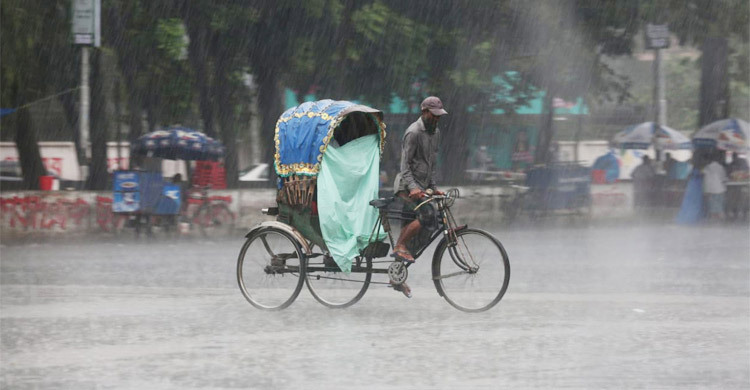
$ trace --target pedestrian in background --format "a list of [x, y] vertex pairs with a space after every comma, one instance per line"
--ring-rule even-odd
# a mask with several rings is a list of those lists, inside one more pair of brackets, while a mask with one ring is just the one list
[[727, 177], [726, 171], [723, 165], [719, 162], [723, 153], [714, 153], [710, 162], [703, 170], [703, 190], [708, 211], [708, 218], [710, 221], [721, 220], [724, 218], [724, 207]]
[[[747, 220], [748, 214], [750, 210], [750, 199], [745, 185], [728, 186], [726, 194], [726, 215], [728, 219], [740, 219]], [[732, 152], [732, 162], [727, 166], [727, 173], [730, 181], [745, 182], [750, 179], [748, 163], [746, 159], [740, 157], [737, 152]]]
[[656, 173], [654, 168], [648, 155], [644, 155], [642, 159], [642, 163], [634, 169], [631, 175], [634, 185], [634, 204], [636, 208], [642, 208], [650, 205], [651, 203], [652, 186]]

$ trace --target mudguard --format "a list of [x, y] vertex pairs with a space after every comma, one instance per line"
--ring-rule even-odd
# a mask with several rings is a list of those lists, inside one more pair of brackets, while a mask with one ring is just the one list
[[280, 230], [285, 232], [289, 234], [296, 239], [300, 246], [305, 252], [306, 255], [312, 255], [312, 248], [302, 234], [297, 230], [293, 227], [289, 225], [282, 222], [276, 221], [265, 221], [253, 227], [244, 237], [248, 238], [255, 233], [262, 230], [272, 228]]

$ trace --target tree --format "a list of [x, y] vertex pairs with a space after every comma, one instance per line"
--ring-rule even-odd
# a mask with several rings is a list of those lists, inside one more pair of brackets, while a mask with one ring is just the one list
[[4, 39], [0, 49], [1, 64], [0, 69], [0, 83], [3, 87], [0, 93], [0, 100], [2, 107], [14, 107], [19, 108], [16, 113], [3, 119], [3, 127], [10, 125], [14, 128], [16, 145], [23, 174], [23, 186], [27, 189], [38, 189], [39, 176], [46, 174], [38, 147], [38, 137], [32, 123], [32, 118], [27, 108], [30, 103], [60, 92], [57, 88], [64, 84], [61, 69], [69, 69], [67, 62], [71, 59], [67, 20], [68, 5], [66, 1], [58, 0], [53, 2], [34, 0], [10, 0], [0, 3], [0, 27]]
[[637, 3], [633, 1], [614, 1], [575, 0], [549, 3], [544, 7], [529, 6], [520, 10], [517, 27], [522, 35], [527, 37], [527, 51], [532, 54], [517, 61], [524, 78], [544, 92], [544, 110], [541, 122], [535, 157], [535, 163], [547, 163], [550, 157], [549, 151], [553, 133], [553, 98], [558, 97], [571, 100], [583, 96], [586, 100], [594, 98], [610, 98], [615, 95], [621, 99], [627, 94], [625, 81], [613, 72], [602, 60], [602, 56], [630, 54], [634, 37], [638, 27], [638, 12]]
[[[678, 36], [682, 44], [691, 44], [699, 46], [702, 52], [701, 63], [701, 77], [699, 119], [699, 125], [703, 126], [716, 120], [730, 116], [730, 58], [733, 54], [728, 39], [738, 38], [746, 48], [750, 32], [750, 6], [746, 0], [670, 0], [663, 3], [652, 4], [649, 10], [654, 14], [661, 15], [669, 24], [670, 30]], [[748, 63], [746, 58], [741, 60], [737, 64], [742, 71], [734, 74], [747, 81]]]

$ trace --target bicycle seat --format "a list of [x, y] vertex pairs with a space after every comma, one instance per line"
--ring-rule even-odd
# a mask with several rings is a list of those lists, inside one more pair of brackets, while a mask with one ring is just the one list
[[392, 202], [394, 198], [390, 197], [391, 198], [383, 198], [375, 199], [369, 202], [370, 205], [376, 208], [380, 209], [386, 207]]

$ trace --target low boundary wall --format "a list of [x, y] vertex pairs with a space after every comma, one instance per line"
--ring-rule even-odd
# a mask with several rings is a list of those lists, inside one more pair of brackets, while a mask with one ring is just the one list
[[[113, 216], [111, 209], [112, 192], [78, 191], [21, 191], [17, 192], [3, 192], [0, 198], [0, 234], [5, 238], [31, 233], [47, 233], [51, 234], [72, 233], [106, 233]], [[487, 223], [502, 223], [504, 203], [511, 194], [507, 187], [474, 186], [460, 188], [461, 194], [454, 207], [455, 215], [463, 221]], [[231, 211], [236, 214], [237, 229], [247, 229], [264, 220], [272, 218], [261, 214], [261, 208], [275, 205], [275, 189], [243, 189], [239, 190], [212, 190], [211, 195], [230, 196], [232, 201], [229, 205]], [[592, 185], [592, 218], [607, 218], [628, 217], [633, 215], [632, 186], [629, 182], [606, 185]]]

